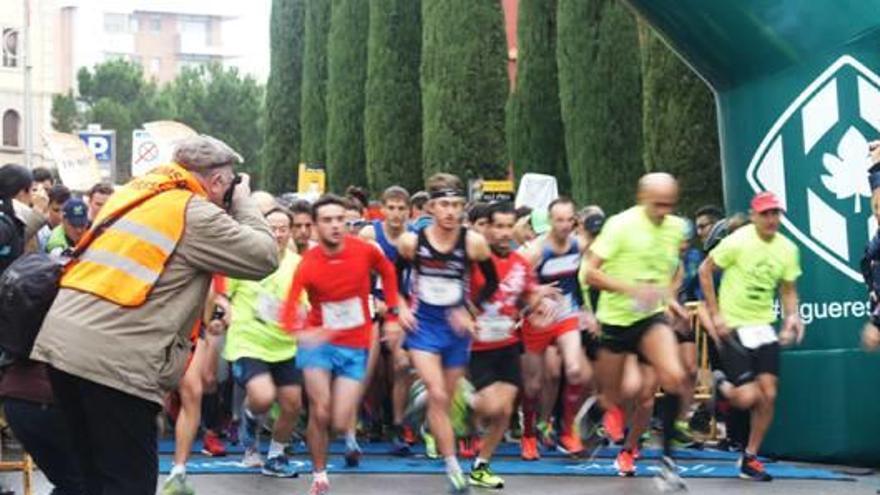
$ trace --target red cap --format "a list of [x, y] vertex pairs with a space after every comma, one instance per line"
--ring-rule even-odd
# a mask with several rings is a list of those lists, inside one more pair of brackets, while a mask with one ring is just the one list
[[769, 210], [780, 210], [784, 211], [785, 209], [775, 194], [769, 191], [757, 193], [753, 198], [750, 205], [752, 210], [758, 213], [762, 213]]

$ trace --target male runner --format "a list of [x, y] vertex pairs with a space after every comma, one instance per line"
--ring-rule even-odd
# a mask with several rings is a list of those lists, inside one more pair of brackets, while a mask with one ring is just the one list
[[[436, 437], [438, 450], [445, 460], [447, 474], [451, 489], [455, 494], [468, 492], [468, 483], [455, 456], [454, 435], [449, 416], [452, 397], [469, 361], [470, 338], [474, 331], [474, 319], [480, 306], [494, 294], [498, 282], [489, 247], [482, 235], [463, 228], [462, 219], [465, 200], [461, 180], [454, 176], [442, 173], [431, 176], [426, 182], [427, 191], [430, 197], [427, 207], [434, 219], [433, 223], [416, 233], [405, 233], [399, 241], [398, 276], [402, 278], [411, 262], [414, 281], [416, 327], [406, 336], [405, 347], [428, 393], [428, 417], [431, 433]], [[476, 262], [486, 281], [482, 290], [472, 298], [472, 303], [466, 295], [471, 264]]]
[[[387, 307], [385, 330], [391, 336], [400, 336], [400, 325], [412, 325], [412, 317], [404, 305], [398, 305], [398, 291], [394, 268], [377, 247], [346, 233], [345, 217], [347, 201], [329, 193], [313, 204], [313, 216], [320, 245], [306, 252], [294, 277], [293, 284], [283, 310], [284, 328], [298, 330], [299, 346], [296, 365], [303, 370], [309, 403], [308, 444], [312, 459], [314, 475], [310, 495], [323, 495], [329, 493], [329, 483], [326, 471], [329, 430], [345, 433], [362, 397], [368, 354], [373, 330], [368, 301], [371, 271], [381, 275]], [[301, 316], [298, 302], [303, 291], [307, 293], [311, 308], [306, 319]]]
[[[410, 451], [410, 444], [415, 440], [410, 425], [404, 425], [404, 417], [406, 409], [408, 393], [412, 384], [410, 361], [406, 352], [398, 343], [385, 342], [388, 375], [391, 377], [391, 400], [392, 406], [393, 450], [396, 455], [408, 455]], [[391, 263], [396, 265], [398, 254], [398, 243], [401, 237], [406, 231], [408, 217], [410, 209], [410, 197], [408, 192], [400, 186], [391, 186], [382, 193], [382, 211], [385, 221], [374, 221], [360, 231], [361, 238], [376, 242]], [[377, 311], [380, 320], [384, 315], [386, 306], [381, 297], [381, 284], [377, 282], [377, 286], [375, 291]], [[408, 294], [408, 285], [405, 280], [400, 292]]]
[[[741, 478], [759, 481], [772, 481], [771, 477], [756, 456], [773, 418], [778, 379], [780, 344], [785, 346], [802, 342], [804, 327], [798, 312], [798, 298], [795, 282], [801, 273], [798, 249], [794, 243], [778, 232], [783, 206], [776, 196], [768, 191], [756, 194], [751, 203], [751, 225], [743, 227], [722, 240], [707, 256], [700, 268], [700, 281], [716, 335], [720, 338], [720, 354], [725, 372], [716, 369], [716, 384], [722, 395], [729, 399], [735, 407], [751, 411], [751, 430], [747, 445], [739, 462]], [[773, 302], [778, 289], [783, 313], [783, 321], [778, 337], [771, 325], [777, 320]], [[717, 297], [713, 274], [717, 267], [725, 271]]]
[[574, 432], [574, 420], [583, 398], [583, 387], [590, 380], [591, 369], [581, 346], [581, 337], [579, 332], [585, 324], [582, 295], [577, 276], [586, 241], [574, 236], [576, 225], [576, 212], [574, 202], [567, 198], [558, 198], [550, 203], [548, 210], [550, 229], [546, 236], [533, 242], [525, 252], [525, 256], [536, 270], [539, 283], [543, 285], [551, 285], [559, 289], [561, 296], [558, 301], [558, 318], [545, 328], [537, 327], [527, 320], [523, 326], [523, 338], [526, 352], [523, 357], [525, 383], [524, 387], [523, 406], [524, 425], [521, 443], [521, 457], [526, 460], [535, 460], [539, 458], [536, 435], [537, 402], [542, 392], [550, 392], [551, 400], [545, 401], [543, 414], [549, 415], [556, 400], [555, 390], [546, 390], [544, 377], [546, 356], [550, 345], [556, 343], [564, 366], [566, 384], [563, 391], [563, 402], [562, 431], [558, 443], [558, 450], [570, 455], [579, 455], [584, 449], [580, 436]]
[[[520, 367], [521, 346], [517, 330], [520, 310], [526, 308], [526, 301], [533, 307], [546, 300], [542, 297], [545, 291], [539, 290], [532, 268], [523, 255], [512, 250], [513, 231], [516, 220], [516, 213], [511, 203], [496, 203], [489, 207], [489, 223], [486, 229], [486, 237], [492, 250], [492, 260], [499, 279], [499, 286], [493, 297], [482, 305], [482, 313], [476, 320], [477, 330], [472, 346], [469, 374], [477, 392], [474, 398], [473, 409], [478, 416], [488, 422], [488, 428], [470, 474], [470, 485], [488, 488], [503, 488], [504, 480], [490, 471], [489, 463], [508, 426], [522, 377]], [[485, 283], [482, 273], [476, 272], [471, 280], [471, 294], [480, 292]], [[548, 311], [545, 307], [534, 312], [539, 313]]]
[[296, 250], [295, 252], [301, 256], [314, 244], [312, 240], [313, 236], [313, 222], [311, 212], [311, 206], [306, 200], [297, 200], [291, 206], [290, 210], [293, 216], [291, 238]]
[[678, 351], [676, 339], [664, 315], [668, 305], [683, 313], [674, 298], [675, 276], [679, 267], [678, 256], [684, 232], [684, 220], [671, 215], [678, 201], [678, 184], [670, 174], [652, 173], [641, 177], [638, 186], [638, 204], [608, 219], [599, 235], [590, 247], [586, 282], [600, 291], [597, 316], [602, 326], [602, 347], [598, 352], [597, 376], [602, 393], [610, 403], [620, 405], [626, 397], [622, 396], [622, 375], [629, 354], [639, 355], [653, 367], [668, 399], [662, 412], [664, 453], [658, 482], [665, 490], [684, 490], [685, 486], [671, 457], [671, 443], [679, 407], [678, 399], [685, 373]]
[[[278, 477], [293, 477], [297, 475], [284, 451], [291, 437], [302, 403], [302, 375], [296, 366], [295, 358], [297, 351], [296, 340], [279, 326], [278, 318], [281, 302], [288, 293], [293, 276], [301, 258], [288, 249], [291, 234], [292, 216], [288, 211], [276, 206], [265, 215], [276, 241], [279, 252], [279, 267], [274, 273], [260, 281], [243, 281], [231, 279], [227, 283], [228, 296], [232, 304], [232, 323], [228, 332], [223, 358], [232, 363], [232, 375], [238, 385], [245, 390], [246, 396], [242, 407], [239, 440], [246, 449], [242, 462], [246, 467], [261, 467], [264, 475]], [[280, 407], [280, 413], [274, 424], [267, 460], [262, 462], [259, 446], [259, 431], [266, 414], [277, 400]]]

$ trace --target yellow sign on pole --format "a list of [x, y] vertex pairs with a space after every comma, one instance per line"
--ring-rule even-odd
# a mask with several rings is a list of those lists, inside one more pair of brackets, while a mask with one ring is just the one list
[[299, 194], [307, 198], [316, 199], [325, 192], [326, 182], [326, 175], [325, 171], [322, 167], [300, 163], [298, 173], [298, 185], [297, 189]]

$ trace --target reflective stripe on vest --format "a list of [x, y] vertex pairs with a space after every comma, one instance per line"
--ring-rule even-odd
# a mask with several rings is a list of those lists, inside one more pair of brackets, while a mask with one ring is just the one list
[[162, 273], [183, 234], [187, 204], [193, 193], [187, 190], [170, 190], [147, 200], [127, 213], [116, 221], [93, 241], [86, 250], [67, 270], [61, 281], [61, 286], [90, 293], [121, 306], [132, 307], [142, 305]]

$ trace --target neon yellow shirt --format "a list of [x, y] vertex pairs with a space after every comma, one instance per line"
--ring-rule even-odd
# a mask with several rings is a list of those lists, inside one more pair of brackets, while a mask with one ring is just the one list
[[[679, 263], [680, 246], [684, 238], [685, 222], [679, 217], [667, 215], [659, 226], [655, 224], [646, 216], [643, 206], [635, 206], [608, 219], [601, 232], [589, 250], [603, 260], [602, 271], [610, 277], [630, 285], [649, 284], [662, 288], [669, 287]], [[601, 291], [596, 318], [605, 325], [626, 326], [666, 310], [662, 302], [657, 307], [644, 310], [637, 308], [634, 300], [629, 295], [607, 291]]]
[[770, 324], [775, 322], [774, 299], [780, 281], [793, 282], [801, 275], [798, 247], [779, 232], [768, 243], [759, 237], [754, 225], [746, 225], [721, 241], [710, 253], [715, 264], [724, 271], [719, 292], [719, 309], [727, 325], [734, 327]]
[[250, 281], [229, 279], [228, 284], [229, 298], [231, 302], [232, 320], [227, 334], [223, 357], [230, 362], [244, 357], [256, 359], [271, 363], [289, 360], [295, 356], [297, 347], [295, 338], [278, 325], [281, 302], [287, 297], [294, 274], [300, 262], [300, 256], [288, 250], [281, 261], [278, 269], [272, 274], [260, 281]]

